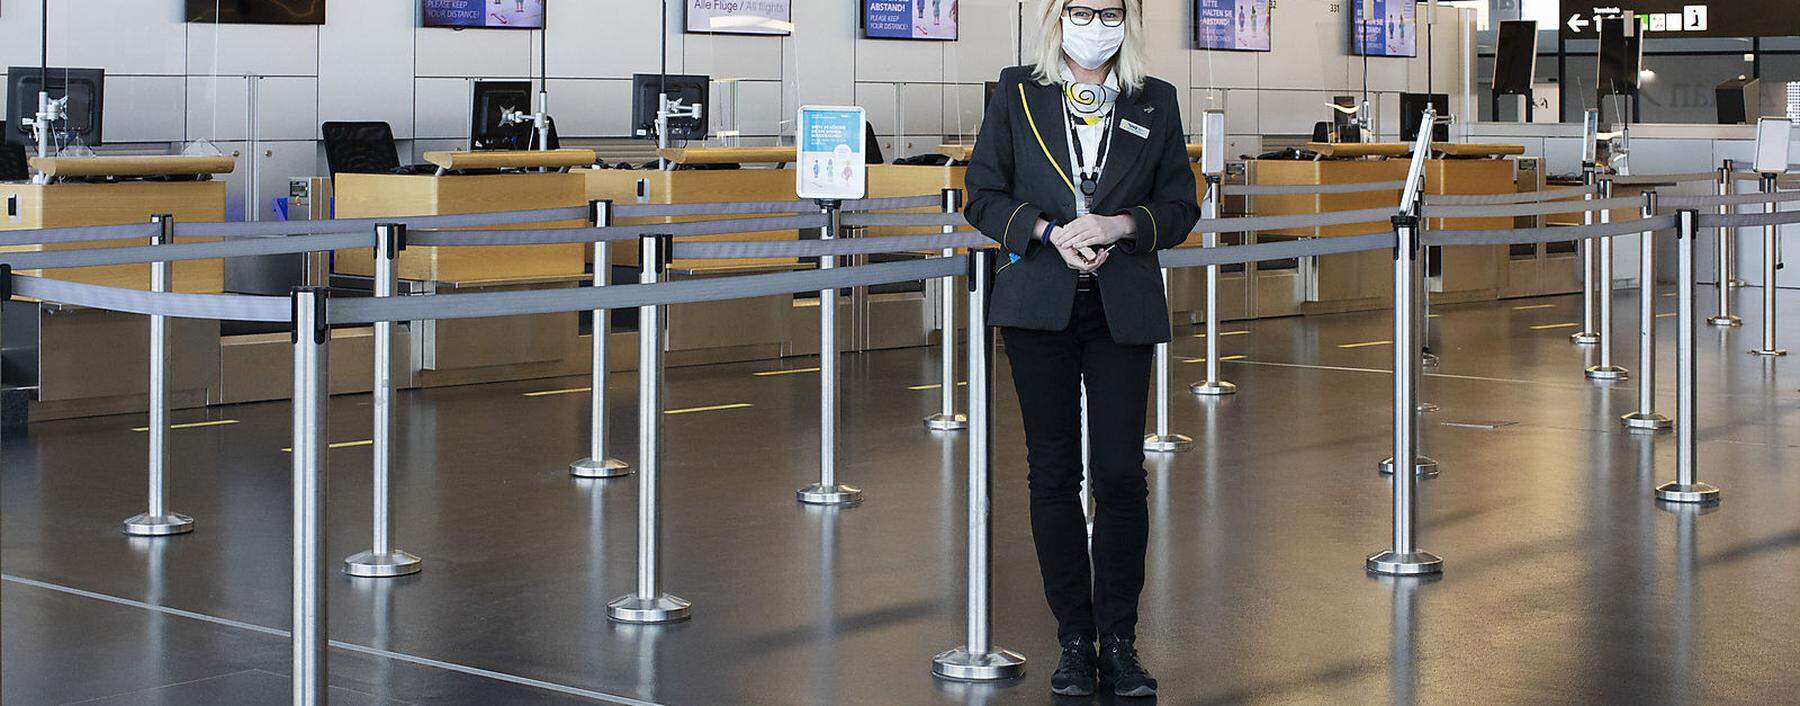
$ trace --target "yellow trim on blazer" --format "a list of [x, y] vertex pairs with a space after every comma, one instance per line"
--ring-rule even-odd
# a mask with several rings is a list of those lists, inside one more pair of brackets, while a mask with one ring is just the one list
[[1153, 234], [1152, 251], [1156, 248], [1160, 241], [1160, 230], [1159, 225], [1152, 212], [1146, 206], [1140, 205], [1135, 207], [1141, 209], [1149, 218], [1152, 224], [1153, 230]]
[[1021, 106], [1024, 111], [1031, 129], [1043, 153], [1070, 190], [1071, 194], [1077, 193], [1075, 186], [1061, 166], [1059, 160], [1051, 154], [1030, 110], [1026, 97], [1024, 85], [1022, 81], [1018, 86], [1018, 93]]

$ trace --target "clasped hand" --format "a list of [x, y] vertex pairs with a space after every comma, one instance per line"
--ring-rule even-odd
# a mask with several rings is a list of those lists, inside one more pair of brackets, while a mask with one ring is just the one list
[[1104, 216], [1089, 214], [1052, 230], [1050, 242], [1071, 268], [1084, 273], [1091, 273], [1099, 269], [1109, 258], [1112, 245], [1132, 234], [1136, 226], [1135, 219], [1128, 215], [1114, 216]]

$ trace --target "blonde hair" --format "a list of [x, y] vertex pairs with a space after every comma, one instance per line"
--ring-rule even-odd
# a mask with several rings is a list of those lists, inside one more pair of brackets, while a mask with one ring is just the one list
[[[1124, 42], [1114, 59], [1112, 67], [1118, 77], [1122, 89], [1129, 92], [1141, 91], [1147, 77], [1143, 0], [1123, 0], [1126, 14]], [[1039, 0], [1039, 14], [1041, 32], [1035, 51], [1028, 55], [1033, 59], [1033, 76], [1041, 85], [1060, 82], [1060, 73], [1065, 63], [1062, 45], [1063, 36], [1061, 18], [1063, 10], [1072, 0]]]

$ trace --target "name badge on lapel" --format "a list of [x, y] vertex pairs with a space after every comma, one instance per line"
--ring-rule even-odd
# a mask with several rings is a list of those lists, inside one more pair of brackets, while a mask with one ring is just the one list
[[1150, 129], [1129, 120], [1121, 120], [1120, 125], [1121, 129], [1136, 136], [1141, 139], [1148, 139], [1150, 135]]

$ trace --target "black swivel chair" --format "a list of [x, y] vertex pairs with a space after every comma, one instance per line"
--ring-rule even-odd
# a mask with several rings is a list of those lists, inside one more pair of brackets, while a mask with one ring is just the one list
[[[0, 181], [21, 181], [29, 179], [30, 175], [25, 147], [21, 144], [0, 142]], [[5, 134], [7, 123], [0, 120], [0, 135]]]
[[390, 125], [385, 122], [372, 121], [368, 122], [324, 122], [321, 129], [325, 144], [328, 168], [332, 176], [342, 173], [390, 174], [401, 170], [396, 142]]

